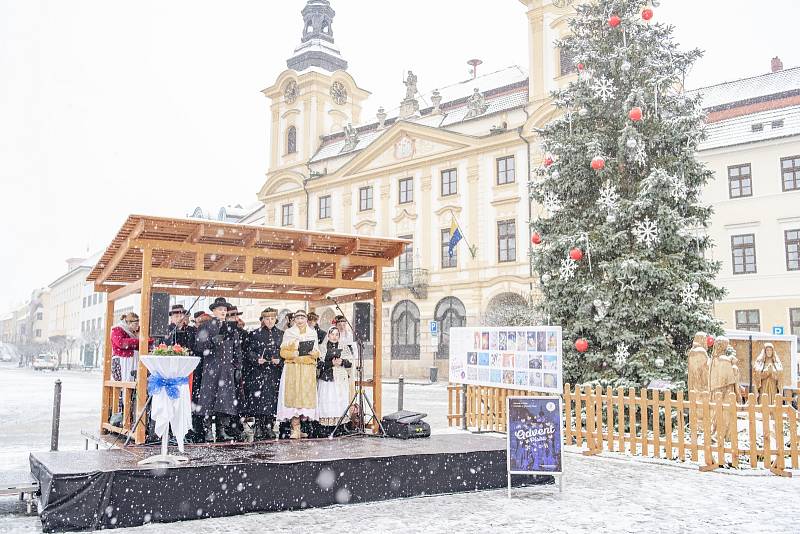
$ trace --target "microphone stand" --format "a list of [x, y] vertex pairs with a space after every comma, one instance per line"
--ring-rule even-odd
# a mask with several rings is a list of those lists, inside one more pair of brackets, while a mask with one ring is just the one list
[[[352, 406], [358, 403], [360, 421], [353, 431], [350, 435], [373, 435], [366, 432], [367, 423], [364, 412], [364, 403], [366, 402], [372, 414], [370, 420], [374, 419], [377, 423], [380, 431], [377, 435], [383, 437], [386, 433], [381, 422], [376, 416], [374, 408], [368, 397], [364, 394], [363, 384], [364, 380], [363, 373], [363, 364], [364, 352], [363, 341], [354, 328], [341, 308], [336, 300], [331, 297], [327, 297], [327, 300], [331, 301], [341, 317], [343, 317], [350, 328], [358, 350], [356, 373], [356, 377], [357, 387], [354, 395], [344, 412], [340, 417], [328, 439], [333, 439], [338, 429], [348, 415]], [[380, 357], [377, 354], [373, 357]], [[377, 378], [373, 377], [373, 382]]]

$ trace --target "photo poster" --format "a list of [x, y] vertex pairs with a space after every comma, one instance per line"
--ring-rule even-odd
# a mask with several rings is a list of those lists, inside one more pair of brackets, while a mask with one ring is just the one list
[[542, 475], [554, 475], [563, 473], [562, 445], [563, 441], [562, 426], [562, 401], [560, 397], [553, 396], [521, 397], [514, 396], [507, 399], [507, 444], [508, 474]]
[[450, 352], [449, 382], [456, 383], [532, 391], [559, 395], [563, 393], [562, 350], [562, 332], [560, 326], [535, 326], [531, 327], [454, 327], [450, 329], [449, 348]]

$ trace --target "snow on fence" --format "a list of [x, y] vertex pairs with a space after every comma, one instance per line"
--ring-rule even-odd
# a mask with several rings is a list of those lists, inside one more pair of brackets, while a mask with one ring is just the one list
[[[732, 392], [724, 400], [719, 393], [713, 399], [708, 392], [667, 391], [581, 387], [566, 384], [563, 392], [564, 408], [565, 442], [588, 448], [583, 454], [592, 455], [606, 451], [677, 461], [699, 463], [703, 472], [723, 466], [756, 468], [760, 465], [776, 474], [788, 476], [787, 468], [800, 469], [800, 435], [798, 431], [798, 412], [779, 394], [771, 405], [766, 394], [759, 399], [751, 392], [742, 405]], [[450, 426], [461, 426], [466, 415], [467, 427], [481, 431], [506, 432], [505, 406], [507, 396], [531, 394], [527, 391], [479, 386], [467, 386], [465, 408], [461, 402], [462, 385], [449, 385], [449, 422]]]

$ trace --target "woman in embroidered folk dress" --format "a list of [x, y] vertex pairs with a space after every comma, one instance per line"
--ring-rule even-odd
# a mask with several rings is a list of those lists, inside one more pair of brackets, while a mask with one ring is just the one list
[[[281, 346], [280, 355], [284, 362], [284, 367], [280, 382], [277, 415], [279, 421], [291, 421], [291, 438], [296, 439], [308, 436], [301, 429], [301, 420], [317, 420], [317, 398], [316, 375], [317, 362], [320, 354], [318, 340], [316, 331], [307, 325], [307, 316], [305, 310], [298, 310], [294, 315], [294, 326], [285, 330]], [[300, 350], [306, 346], [311, 348], [306, 352]]]
[[[329, 435], [347, 409], [350, 399], [350, 381], [347, 369], [352, 367], [352, 353], [349, 347], [341, 343], [339, 330], [334, 326], [329, 329], [325, 340], [322, 346], [324, 357], [318, 384], [318, 416], [320, 424], [329, 429], [323, 429], [324, 435]], [[347, 422], [350, 418], [344, 417], [343, 422]]]

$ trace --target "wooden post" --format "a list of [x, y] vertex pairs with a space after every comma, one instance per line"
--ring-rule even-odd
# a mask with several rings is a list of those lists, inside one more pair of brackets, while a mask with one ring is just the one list
[[[139, 341], [139, 356], [148, 354], [149, 345], [150, 313], [152, 282], [150, 271], [152, 267], [152, 252], [151, 248], [145, 248], [143, 252], [142, 267], [142, 283]], [[140, 361], [138, 366], [137, 375], [136, 404], [136, 419], [144, 411], [147, 399], [147, 387], [148, 373], [147, 369]], [[145, 416], [137, 428], [135, 435], [135, 444], [144, 444], [146, 436], [147, 419]]]
[[617, 410], [618, 447], [617, 445], [618, 452], [623, 453], [625, 452], [625, 446], [624, 442], [625, 432], [624, 426], [625, 410], [623, 398], [624, 396], [624, 391], [622, 387], [618, 387], [616, 400]]
[[660, 451], [661, 447], [660, 438], [660, 403], [661, 391], [654, 388], [652, 395], [652, 409], [653, 417], [652, 415], [653, 427], [653, 458], [660, 458]]
[[628, 390], [628, 395], [624, 403], [628, 405], [627, 414], [628, 412], [628, 425], [629, 429], [628, 436], [628, 441], [629, 453], [632, 455], [636, 455], [637, 451], [636, 442], [636, 404], [635, 406], [636, 393], [634, 388], [630, 387]]
[[583, 447], [583, 427], [582, 404], [582, 393], [579, 385], [575, 385], [574, 388], [575, 412], [576, 428], [576, 443], [579, 447]]
[[640, 390], [640, 399], [641, 425], [641, 454], [644, 458], [649, 454], [648, 437], [649, 428], [648, 413], [648, 391], [645, 387]]
[[382, 343], [382, 338], [383, 334], [382, 329], [383, 322], [382, 303], [382, 267], [377, 266], [374, 268], [375, 296], [373, 300], [374, 304], [374, 326], [373, 331], [374, 335], [373, 374], [373, 404], [375, 415], [378, 420], [381, 418], [382, 410], [382, 360], [383, 356]]
[[698, 420], [698, 415], [697, 392], [694, 390], [690, 390], [688, 395], [689, 405], [689, 429], [690, 437], [691, 461], [696, 462], [698, 461], [698, 436], [700, 428]]
[[772, 434], [771, 429], [770, 419], [769, 398], [765, 393], [760, 396], [760, 405], [762, 417], [762, 429], [764, 449], [763, 453], [764, 468], [771, 469], [771, 447], [770, 443]]
[[574, 441], [572, 427], [572, 404], [570, 384], [568, 383], [564, 385], [563, 407], [564, 405], [564, 442], [568, 445], [572, 445]]
[[665, 422], [664, 430], [665, 434], [665, 448], [666, 458], [670, 460], [674, 458], [673, 453], [672, 426], [672, 392], [668, 389], [664, 394]]
[[757, 468], [758, 458], [756, 441], [757, 437], [756, 426], [756, 406], [757, 402], [755, 393], [748, 393], [746, 408], [747, 410], [749, 437], [749, 452], [751, 468]]
[[104, 338], [105, 338], [103, 354], [103, 365], [101, 393], [100, 435], [104, 434], [103, 424], [109, 422], [108, 418], [111, 413], [111, 402], [112, 402], [106, 382], [111, 379], [111, 370], [112, 348], [110, 333], [114, 325], [115, 301], [109, 298], [107, 294]]
[[797, 411], [788, 405], [785, 409], [788, 416], [790, 437], [790, 450], [792, 469], [796, 469], [800, 468], [800, 460], [798, 456], [798, 451], [797, 416]]
[[711, 420], [711, 404], [710, 393], [705, 391], [700, 393], [700, 405], [702, 410], [702, 414], [701, 418], [703, 426], [703, 437], [705, 468], [701, 466], [700, 471], [717, 468], [713, 455], [711, 444], [712, 439]]
[[678, 420], [677, 422], [678, 426], [677, 436], [678, 444], [678, 454], [681, 462], [685, 462], [685, 439], [684, 428], [685, 424], [684, 405], [684, 391], [677, 391], [676, 396]]
[[791, 477], [791, 473], [785, 470], [785, 444], [783, 434], [783, 412], [784, 408], [782, 395], [779, 391], [774, 399], [774, 403], [771, 407], [773, 413], [775, 424], [775, 442], [776, 460], [771, 471], [775, 474], [782, 476]]
[[731, 438], [731, 453], [732, 465], [734, 468], [738, 468], [739, 453], [738, 446], [738, 419], [737, 414], [738, 388], [736, 393], [730, 392], [727, 399], [727, 413], [729, 429], [732, 429]]
[[721, 466], [725, 464], [725, 442], [729, 433], [729, 420], [724, 410], [724, 399], [721, 393], [717, 392], [713, 397], [716, 426], [717, 456], [716, 462], [717, 466]]

